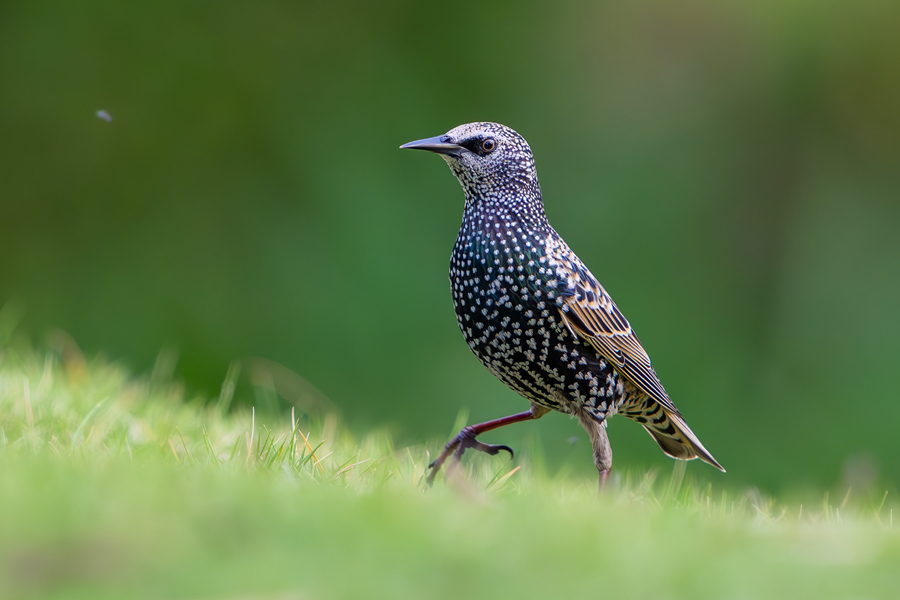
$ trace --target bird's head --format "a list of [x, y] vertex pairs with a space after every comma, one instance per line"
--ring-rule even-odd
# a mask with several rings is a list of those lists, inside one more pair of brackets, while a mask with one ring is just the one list
[[504, 197], [510, 194], [540, 194], [532, 152], [524, 138], [510, 128], [500, 124], [488, 122], [476, 122], [459, 126], [440, 136], [415, 141], [404, 144], [400, 148], [427, 150], [441, 155], [448, 164], [462, 186], [468, 198], [491, 198]]

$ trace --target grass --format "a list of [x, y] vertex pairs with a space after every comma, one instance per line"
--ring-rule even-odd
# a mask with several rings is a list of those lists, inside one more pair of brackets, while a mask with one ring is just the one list
[[176, 382], [134, 377], [112, 362], [0, 348], [0, 591], [2, 598], [454, 598], [470, 596], [489, 598], [894, 598], [900, 578], [900, 533], [893, 523], [895, 508], [883, 493], [847, 494], [835, 502], [823, 493], [812, 506], [779, 502], [755, 492], [714, 489], [675, 470], [671, 478], [644, 473], [621, 473], [599, 498], [593, 481], [551, 476], [527, 461], [467, 455], [463, 472], [426, 490], [422, 483], [423, 470], [440, 441], [426, 447], [394, 448], [388, 435], [375, 433], [356, 441], [332, 419], [317, 421], [228, 409], [234, 386], [226, 379], [221, 397], [211, 401], [187, 400]]

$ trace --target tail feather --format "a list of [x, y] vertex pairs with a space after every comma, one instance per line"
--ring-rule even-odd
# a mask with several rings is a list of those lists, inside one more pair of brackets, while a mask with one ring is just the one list
[[698, 458], [725, 473], [725, 470], [705, 448], [678, 412], [670, 412], [650, 398], [640, 413], [629, 414], [627, 411], [624, 415], [639, 422], [658, 444], [665, 454], [673, 458], [684, 460], [690, 460]]

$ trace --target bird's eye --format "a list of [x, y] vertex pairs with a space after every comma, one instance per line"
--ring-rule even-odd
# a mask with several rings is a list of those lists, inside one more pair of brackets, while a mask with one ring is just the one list
[[488, 153], [494, 150], [496, 146], [496, 142], [491, 138], [487, 138], [481, 143], [482, 150]]

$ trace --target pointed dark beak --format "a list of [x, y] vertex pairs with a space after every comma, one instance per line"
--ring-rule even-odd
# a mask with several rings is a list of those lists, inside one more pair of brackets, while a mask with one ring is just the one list
[[450, 142], [450, 137], [447, 135], [440, 136], [413, 141], [400, 146], [401, 149], [416, 149], [425, 150], [441, 154], [458, 157], [464, 149], [463, 147]]

